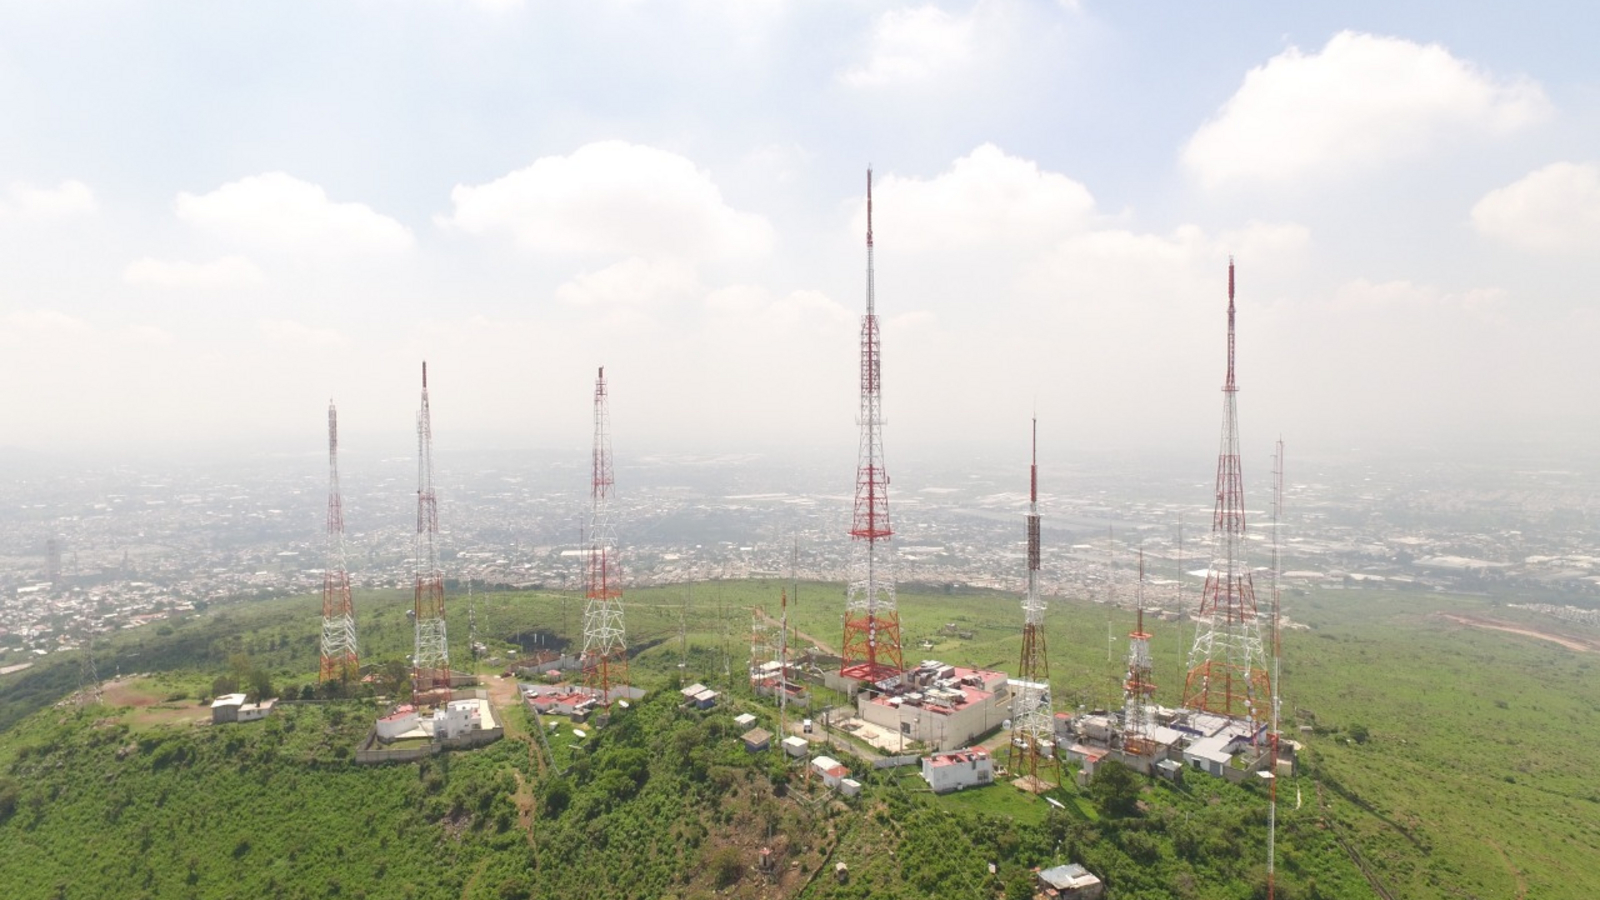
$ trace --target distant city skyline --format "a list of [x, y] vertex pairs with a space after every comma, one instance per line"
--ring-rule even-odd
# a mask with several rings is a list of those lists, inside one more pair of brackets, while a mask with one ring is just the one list
[[0, 361], [9, 427], [0, 445], [27, 454], [318, 454], [330, 397], [353, 455], [406, 456], [421, 360], [429, 361], [440, 467], [461, 447], [581, 449], [588, 438], [588, 379], [607, 366], [619, 466], [653, 453], [816, 451], [847, 478], [853, 456], [857, 325], [864, 301], [864, 169], [873, 165], [888, 470], [900, 475], [905, 458], [1023, 451], [1034, 411], [1047, 463], [1087, 453], [1213, 458], [1220, 415], [1227, 258], [1238, 260], [1240, 422], [1248, 498], [1263, 492], [1270, 442], [1282, 434], [1295, 454], [1437, 451], [1452, 455], [1551, 445], [1585, 458], [1598, 451], [1600, 336], [1600, 73], [1578, 7], [1358, 3], [1317, 10], [1254, 2], [1219, 10], [1017, 0], [934, 3], [689, 0], [658, 4], [605, 0], [574, 7], [507, 0], [443, 0], [409, 4], [292, 2], [228, 7], [0, 4], [0, 99], [16, 126], [0, 139]]

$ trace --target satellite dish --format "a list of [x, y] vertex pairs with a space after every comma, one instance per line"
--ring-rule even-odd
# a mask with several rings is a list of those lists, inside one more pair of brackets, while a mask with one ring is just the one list
[[581, 729], [574, 729], [573, 733], [575, 737], [581, 739], [586, 737], [586, 733]]
[[625, 699], [621, 699], [617, 701], [621, 707], [625, 709], [629, 708], [629, 702]]

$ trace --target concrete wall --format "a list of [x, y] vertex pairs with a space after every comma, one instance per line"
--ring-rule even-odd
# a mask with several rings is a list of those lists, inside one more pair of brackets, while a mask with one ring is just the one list
[[378, 744], [375, 730], [369, 732], [356, 751], [355, 760], [358, 764], [374, 764], [413, 761], [437, 754], [443, 750], [464, 749], [485, 745], [501, 739], [505, 733], [503, 727], [473, 731], [460, 737], [431, 743], [425, 746], [401, 749], [383, 749]]

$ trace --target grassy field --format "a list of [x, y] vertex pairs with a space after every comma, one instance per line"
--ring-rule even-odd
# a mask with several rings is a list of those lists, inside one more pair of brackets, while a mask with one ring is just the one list
[[[1490, 598], [1395, 590], [1330, 590], [1285, 596], [1285, 607], [1310, 629], [1284, 635], [1283, 691], [1287, 733], [1306, 743], [1306, 773], [1283, 786], [1285, 805], [1300, 801], [1292, 831], [1281, 835], [1283, 871], [1318, 871], [1326, 895], [1345, 896], [1353, 863], [1333, 871], [1323, 846], [1329, 833], [1343, 839], [1391, 896], [1411, 898], [1600, 897], [1600, 791], [1592, 782], [1600, 761], [1600, 686], [1593, 669], [1600, 655], [1531, 636], [1473, 627], [1442, 614], [1484, 618], [1551, 631], [1556, 626]], [[318, 603], [314, 597], [234, 605], [177, 623], [163, 639], [144, 629], [117, 635], [100, 651], [101, 671], [156, 672], [160, 678], [119, 699], [119, 720], [137, 733], [200, 714], [199, 697], [239, 653], [271, 671], [276, 684], [305, 684], [315, 676]], [[755, 606], [776, 617], [782, 581], [717, 583], [632, 590], [626, 596], [630, 643], [641, 649], [632, 664], [637, 682], [656, 687], [681, 674], [739, 693]], [[1018, 597], [1007, 593], [901, 589], [900, 608], [907, 662], [927, 658], [1013, 670], [1020, 650]], [[1105, 706], [1115, 701], [1132, 614], [1079, 600], [1052, 599], [1046, 630], [1057, 708]], [[557, 593], [490, 592], [475, 596], [479, 626], [494, 655], [581, 639], [582, 599]], [[409, 594], [392, 592], [357, 595], [363, 658], [399, 662], [410, 649]], [[71, 688], [77, 663], [68, 655], [0, 679], [0, 729]], [[789, 606], [791, 628], [836, 651], [843, 603], [841, 586], [802, 583]], [[916, 802], [1032, 826], [1039, 804], [994, 788]], [[1180, 692], [1188, 628], [1156, 621], [1150, 625], [1160, 703], [1174, 704]], [[452, 656], [466, 661], [465, 597], [450, 596]], [[564, 723], [551, 742], [562, 765], [574, 760], [571, 727]], [[1594, 630], [1562, 625], [1582, 640], [1600, 639]]]

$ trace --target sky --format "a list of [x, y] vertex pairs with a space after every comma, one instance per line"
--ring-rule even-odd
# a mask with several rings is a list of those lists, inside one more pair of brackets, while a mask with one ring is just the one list
[[328, 400], [337, 402], [344, 445], [383, 456], [414, 455], [420, 362], [427, 360], [438, 455], [469, 446], [588, 449], [594, 373], [606, 366], [617, 455], [802, 451], [854, 456], [858, 335], [865, 294], [865, 171], [872, 166], [887, 461], [1026, 445], [1032, 415], [1047, 454], [1192, 452], [1202, 473], [1218, 443], [1229, 257], [1237, 264], [1239, 419], [1246, 455], [1266, 456], [1275, 437], [1306, 453], [1392, 447], [1427, 452], [1521, 444], [1600, 450], [1600, 65], [1591, 46], [1599, 15], [1589, 5], [1395, 2], [1178, 4], [993, 0], [928, 4], [831, 0], [475, 0], [234, 3], [6, 2], [0, 13], [0, 389], [6, 446], [32, 452], [321, 453]]

